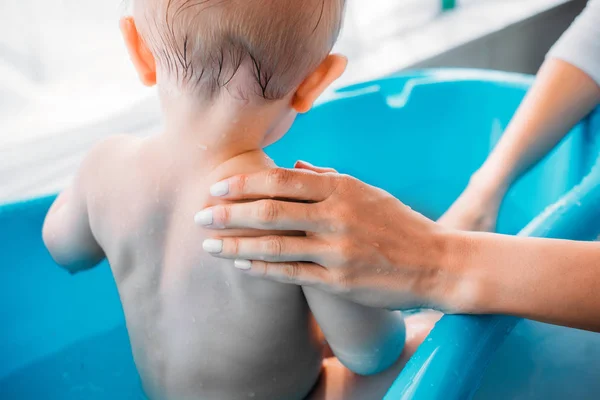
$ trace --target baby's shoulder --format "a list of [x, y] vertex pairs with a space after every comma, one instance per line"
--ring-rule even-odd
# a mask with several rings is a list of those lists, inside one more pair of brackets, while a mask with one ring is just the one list
[[104, 155], [109, 157], [120, 156], [124, 155], [139, 147], [143, 143], [143, 139], [135, 136], [124, 134], [119, 135], [113, 135], [96, 144], [96, 145], [92, 150], [90, 154], [95, 154]]
[[126, 161], [129, 158], [126, 156], [139, 146], [142, 140], [136, 137], [127, 135], [115, 135], [101, 141], [95, 145], [87, 155], [83, 163], [83, 167], [90, 167], [94, 169], [100, 166], [114, 165], [115, 161], [120, 162]]
[[103, 140], [94, 146], [82, 162], [79, 173], [80, 177], [86, 182], [87, 191], [103, 190], [104, 184], [110, 184], [124, 176], [132, 163], [132, 157], [138, 150], [142, 141], [140, 138], [127, 135], [115, 135]]

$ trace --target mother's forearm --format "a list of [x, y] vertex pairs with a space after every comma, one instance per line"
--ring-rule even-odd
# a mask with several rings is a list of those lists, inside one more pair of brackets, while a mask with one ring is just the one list
[[600, 332], [600, 244], [593, 242], [579, 242], [560, 240], [514, 237], [491, 234], [473, 233], [457, 233], [454, 241], [458, 256], [451, 259], [453, 263], [461, 263], [463, 278], [458, 297], [460, 311], [482, 314], [507, 314], [555, 324], [568, 326]]
[[548, 153], [568, 132], [571, 128], [595, 107], [600, 100], [600, 88], [596, 82], [582, 70], [562, 60], [550, 58], [542, 66], [532, 87], [523, 101], [498, 144], [480, 170], [473, 178], [474, 184], [480, 186], [497, 185], [499, 190], [506, 190], [513, 182]]

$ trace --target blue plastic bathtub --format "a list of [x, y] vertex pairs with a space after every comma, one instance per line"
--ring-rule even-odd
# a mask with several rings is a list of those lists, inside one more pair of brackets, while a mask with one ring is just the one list
[[[437, 218], [451, 204], [501, 135], [529, 85], [530, 77], [492, 72], [460, 70], [435, 70], [397, 76], [344, 89], [297, 122], [292, 132], [268, 151], [280, 165], [289, 166], [298, 158], [333, 167], [384, 188], [431, 218]], [[0, 400], [22, 399], [83, 400], [105, 399], [124, 400], [143, 398], [130, 349], [119, 298], [107, 265], [72, 278], [52, 263], [43, 246], [40, 233], [43, 218], [52, 198], [46, 198], [0, 207]], [[509, 318], [445, 316], [393, 385], [387, 398], [447, 399], [482, 398], [486, 399], [553, 398], [600, 398], [600, 335]], [[575, 128], [555, 152], [512, 188], [503, 206], [498, 230], [515, 235], [549, 205], [566, 195], [552, 210], [532, 223], [522, 234], [589, 239], [598, 233], [598, 194], [595, 171], [573, 191], [593, 167], [598, 151], [594, 133], [600, 129], [599, 117], [592, 116]]]

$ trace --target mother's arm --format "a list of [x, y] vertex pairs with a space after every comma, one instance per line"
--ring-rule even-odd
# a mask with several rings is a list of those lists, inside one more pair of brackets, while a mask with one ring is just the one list
[[282, 282], [310, 286], [330, 292], [364, 305], [391, 309], [434, 308], [448, 313], [507, 314], [568, 326], [600, 331], [600, 244], [504, 236], [493, 234], [460, 232], [444, 228], [412, 210], [387, 193], [348, 176], [316, 171], [276, 169], [268, 172], [235, 177], [219, 183], [213, 193], [229, 200], [258, 200], [253, 202], [217, 206], [204, 211], [213, 214], [211, 229], [246, 228], [307, 231], [307, 237], [224, 238], [223, 251], [213, 256], [236, 260], [235, 265], [251, 274]]
[[578, 122], [600, 102], [600, 40], [600, 0], [591, 0], [582, 14], [551, 50], [536, 77], [534, 84], [523, 101], [498, 144], [483, 165], [473, 176], [466, 190], [440, 220], [446, 226], [466, 230], [489, 231], [495, 230], [497, 216], [500, 205], [507, 190], [516, 180], [550, 152], [567, 133]]

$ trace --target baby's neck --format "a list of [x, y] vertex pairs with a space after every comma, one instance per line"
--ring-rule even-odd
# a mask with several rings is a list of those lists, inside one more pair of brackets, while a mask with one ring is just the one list
[[189, 101], [169, 102], [164, 104], [165, 118], [165, 137], [177, 146], [182, 157], [190, 156], [197, 159], [201, 159], [213, 165], [222, 163], [244, 153], [262, 149], [266, 137], [273, 124], [274, 115], [267, 107], [261, 107], [216, 101], [210, 104], [202, 105], [194, 104]]

